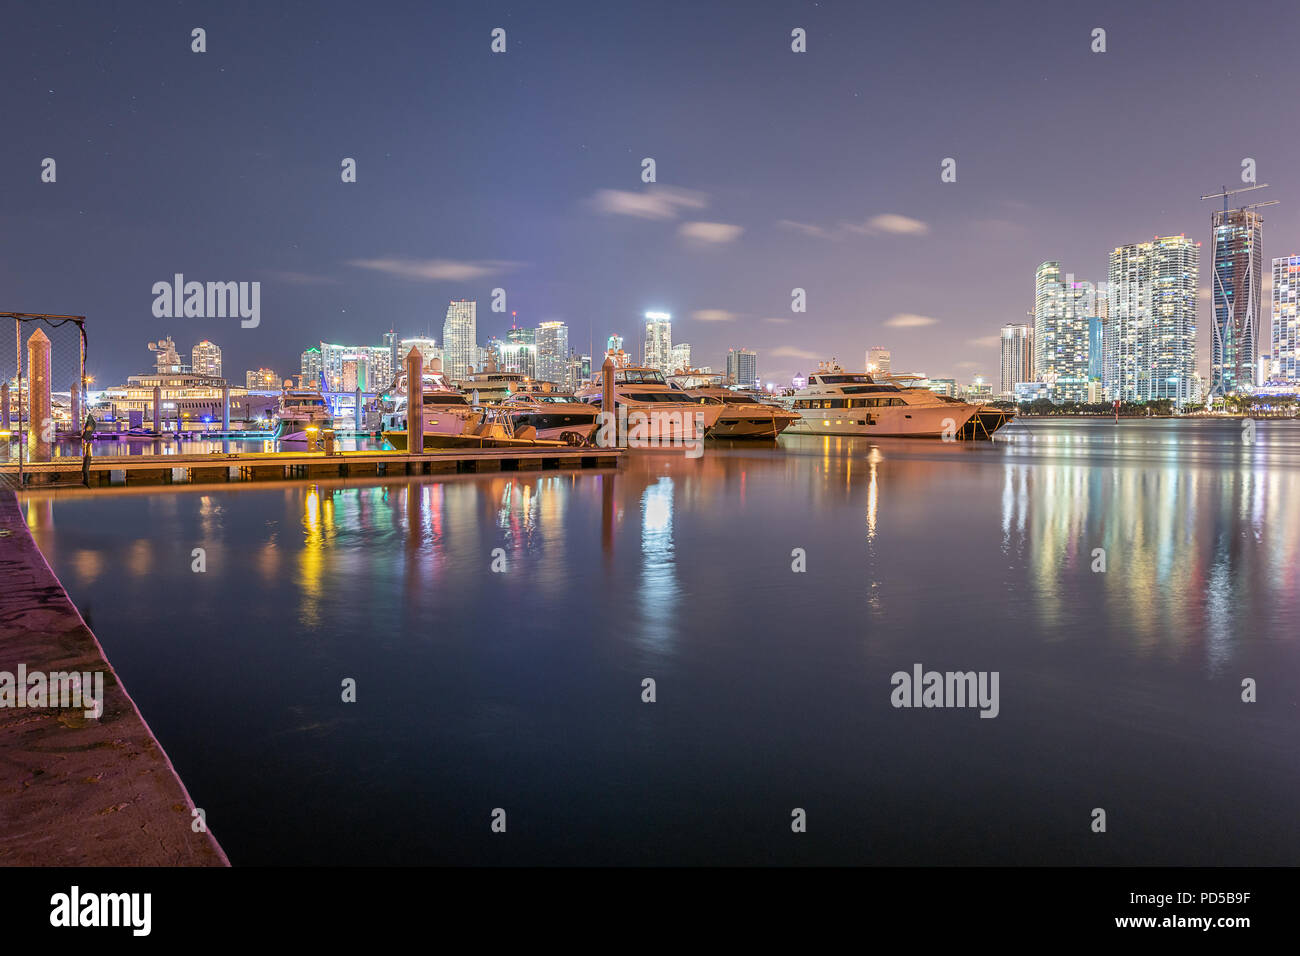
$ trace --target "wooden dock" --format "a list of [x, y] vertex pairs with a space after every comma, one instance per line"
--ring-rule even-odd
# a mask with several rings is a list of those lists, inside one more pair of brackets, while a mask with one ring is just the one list
[[[24, 462], [23, 487], [154, 485], [273, 481], [282, 480], [498, 472], [615, 467], [624, 450], [613, 448], [542, 447], [534, 448], [445, 449], [414, 454], [398, 451], [301, 452], [223, 453], [114, 456], [92, 458], [87, 473], [80, 458], [59, 458], [49, 462]], [[0, 483], [18, 486], [17, 462], [0, 464]]]

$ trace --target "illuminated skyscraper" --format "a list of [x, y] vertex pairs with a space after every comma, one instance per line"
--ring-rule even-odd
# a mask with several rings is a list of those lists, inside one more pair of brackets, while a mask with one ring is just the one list
[[1088, 397], [1089, 353], [1089, 314], [1095, 314], [1096, 290], [1092, 283], [1076, 281], [1071, 273], [1062, 278], [1059, 261], [1046, 261], [1037, 268], [1035, 279], [1035, 302], [1033, 340], [1034, 358], [1032, 362], [1036, 379], [1053, 384], [1052, 396], [1055, 401], [1087, 402]]
[[757, 356], [755, 351], [743, 348], [728, 349], [727, 362], [727, 383], [745, 387], [758, 387]]
[[437, 347], [435, 339], [426, 337], [415, 337], [400, 340], [397, 345], [398, 361], [394, 367], [399, 375], [405, 370], [405, 358], [413, 347], [420, 353], [424, 368], [428, 368], [434, 360], [443, 358], [442, 350]]
[[537, 354], [535, 330], [528, 328], [515, 327], [507, 330], [505, 341], [500, 348], [499, 367], [501, 371], [522, 374], [530, 378], [537, 378]]
[[569, 378], [568, 361], [568, 328], [562, 321], [541, 322], [536, 331], [536, 344], [537, 378], [543, 381], [563, 383]]
[[308, 349], [301, 354], [300, 370], [304, 387], [310, 387], [314, 383], [315, 387], [322, 388], [323, 369], [321, 349], [313, 347]]
[[1293, 384], [1300, 383], [1300, 255], [1272, 259], [1271, 359], [1272, 380]]
[[448, 306], [443, 333], [444, 370], [453, 381], [467, 377], [476, 362], [477, 354], [476, 333], [476, 300], [452, 300]]
[[196, 374], [218, 378], [222, 377], [222, 351], [219, 347], [207, 340], [203, 340], [194, 346], [192, 350], [192, 371]]
[[1033, 381], [1033, 326], [1026, 324], [1007, 324], [1001, 328], [1001, 365], [1000, 392], [1003, 397], [1014, 398], [1016, 383]]
[[881, 379], [887, 378], [891, 373], [892, 354], [889, 349], [878, 346], [868, 348], [865, 358], [865, 370]]
[[656, 312], [645, 312], [645, 333], [644, 366], [669, 374], [672, 370], [671, 314]]
[[692, 369], [691, 360], [691, 346], [686, 343], [681, 343], [673, 346], [671, 354], [671, 366], [673, 372], [685, 371]]
[[1170, 398], [1181, 404], [1192, 400], [1196, 365], [1196, 326], [1199, 249], [1197, 244], [1179, 235], [1114, 248], [1110, 258], [1109, 281], [1109, 313], [1105, 329], [1107, 397], [1137, 402]]
[[1262, 216], [1256, 209], [1242, 208], [1214, 212], [1212, 218], [1213, 247], [1214, 251], [1212, 286], [1213, 317], [1212, 331], [1211, 396], [1219, 396], [1247, 390], [1255, 383], [1261, 288], [1262, 256]]

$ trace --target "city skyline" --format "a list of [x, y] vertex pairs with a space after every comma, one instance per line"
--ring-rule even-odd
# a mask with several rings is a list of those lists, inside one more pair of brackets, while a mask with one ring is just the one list
[[[1236, 182], [1248, 157], [1282, 204], [1268, 215], [1263, 260], [1300, 253], [1294, 216], [1300, 185], [1277, 175], [1297, 147], [1295, 134], [1270, 120], [1269, 99], [1290, 59], [1282, 31], [1257, 36], [1236, 27], [1200, 30], [1112, 3], [1089, 11], [1109, 32], [1106, 53], [1090, 51], [1090, 24], [1027, 4], [998, 11], [950, 10], [924, 71], [890, 46], [871, 64], [856, 54], [860, 40], [881, 30], [909, 36], [928, 27], [920, 11], [822, 11], [756, 7], [744, 33], [733, 35], [722, 11], [699, 11], [699, 29], [679, 35], [651, 11], [621, 10], [593, 23], [592, 47], [673, 51], [657, 72], [612, 92], [585, 82], [590, 67], [567, 57], [569, 37], [538, 10], [503, 17], [516, 42], [499, 58], [469, 38], [487, 34], [491, 14], [454, 6], [437, 17], [438, 56], [429, 61], [429, 37], [382, 30], [373, 40], [388, 65], [379, 78], [335, 78], [330, 63], [357, 39], [337, 16], [308, 34], [237, 11], [203, 12], [212, 41], [203, 56], [189, 52], [187, 19], [143, 18], [127, 33], [106, 10], [62, 24], [19, 10], [11, 27], [31, 51], [2, 65], [17, 138], [0, 163], [11, 189], [1, 277], [18, 308], [88, 315], [91, 370], [108, 381], [136, 371], [129, 342], [169, 335], [222, 342], [228, 368], [290, 367], [306, 341], [375, 341], [388, 329], [437, 331], [439, 301], [455, 296], [479, 300], [482, 337], [504, 335], [516, 310], [533, 322], [564, 321], [575, 350], [588, 352], [612, 331], [638, 339], [634, 316], [653, 306], [674, 314], [679, 337], [714, 362], [739, 337], [764, 355], [765, 376], [780, 381], [829, 357], [859, 356], [870, 341], [887, 341], [903, 366], [961, 380], [998, 373], [998, 329], [1029, 306], [1028, 271], [1041, 261], [1069, 262], [1079, 276], [1104, 276], [1111, 248], [1177, 233], [1210, 246], [1210, 210], [1197, 198], [1219, 182]], [[500, 118], [492, 105], [512, 96], [511, 148], [438, 158], [432, 133], [392, 133], [397, 109], [382, 92], [417, 63], [435, 86], [472, 76], [475, 87], [463, 103], [430, 103], [442, 126], [486, 134]], [[204, 280], [262, 281], [264, 320], [253, 330], [214, 319], [153, 319], [149, 285], [177, 271]], [[1230, 91], [1187, 90], [1178, 73], [1238, 52], [1254, 66]], [[1060, 99], [1075, 113], [1107, 116], [1108, 133], [1062, 157], [1044, 147], [1069, 126]], [[252, 50], [276, 49], [276, 70], [297, 77], [269, 104], [246, 62]], [[1115, 107], [1138, 78], [1154, 94], [1172, 93], [1158, 116], [1130, 116]], [[1198, 367], [1210, 367], [1209, 268], [1198, 287]], [[570, 116], [637, 116], [557, 125], [525, 118], [541, 103], [571, 103]], [[789, 51], [791, 17], [809, 32], [808, 54]], [[758, 120], [774, 101], [791, 119], [770, 130]], [[63, 62], [65, 49], [103, 40], [95, 56]], [[146, 224], [121, 225], [126, 207], [158, 210]], [[412, 195], [442, 210], [433, 220], [410, 214]], [[57, 182], [41, 183], [39, 158], [59, 160]], [[999, 136], [987, 136], [986, 105], [998, 100]], [[215, 118], [229, 149], [203, 146]], [[790, 312], [791, 289], [806, 289], [808, 312]], [[340, 182], [339, 163], [356, 158], [357, 182]], [[495, 288], [506, 289], [508, 312], [488, 311]], [[940, 162], [956, 158], [956, 182], [940, 182]], [[657, 160], [657, 182], [641, 182], [643, 158]], [[724, 99], [735, 107], [721, 123], [711, 107]], [[1116, 137], [1132, 145], [1123, 157], [1105, 145]], [[924, 126], [902, 122], [907, 111], [932, 117]], [[83, 264], [71, 277], [59, 264], [68, 256]], [[138, 144], [168, 141], [165, 158]], [[519, 84], [542, 67], [536, 88]], [[1217, 136], [1201, 135], [1212, 116]]]

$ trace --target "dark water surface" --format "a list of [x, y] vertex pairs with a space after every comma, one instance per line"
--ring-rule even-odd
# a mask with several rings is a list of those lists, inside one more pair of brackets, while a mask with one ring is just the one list
[[[31, 527], [234, 863], [987, 863], [1300, 864], [1300, 648], [1300, 424], [1262, 421], [1248, 445], [1237, 421], [1017, 422], [997, 444], [784, 438], [777, 447], [709, 447], [701, 458], [636, 452], [614, 473], [605, 471], [28, 495]], [[924, 668], [1000, 672], [1000, 715], [982, 720], [974, 709], [894, 709], [890, 674]], [[792, 809], [807, 810], [807, 834], [791, 833]], [[1258, 703], [1241, 702], [1242, 679], [1258, 681]], [[357, 703], [340, 702], [343, 679], [357, 680]], [[206, 549], [206, 573], [191, 572], [191, 549]], [[491, 812], [506, 810], [506, 834], [490, 833]], [[1107, 833], [1091, 832], [1093, 808], [1106, 809]], [[641, 702], [645, 677], [657, 681], [657, 703]], [[805, 549], [807, 573], [791, 572], [794, 548]], [[1093, 572], [1095, 548], [1105, 549], [1106, 572]]]

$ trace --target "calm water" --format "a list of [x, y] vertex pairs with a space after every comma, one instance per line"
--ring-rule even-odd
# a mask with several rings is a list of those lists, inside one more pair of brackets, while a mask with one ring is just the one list
[[[766, 447], [709, 448], [702, 458], [636, 453], [615, 474], [588, 472], [28, 496], [26, 508], [38, 541], [92, 627], [234, 863], [1019, 863], [1298, 864], [1300, 852], [1294, 809], [1300, 799], [1300, 424], [1262, 421], [1249, 445], [1236, 421], [1019, 422], [996, 444], [797, 438]], [[928, 669], [999, 671], [1000, 716], [981, 720], [975, 710], [891, 708], [891, 674], [919, 662]], [[507, 835], [489, 833], [494, 807], [507, 810]], [[808, 811], [808, 833], [790, 833], [793, 807]], [[1244, 677], [1258, 680], [1258, 704], [1240, 702]], [[1090, 832], [1092, 808], [1107, 810], [1108, 833]], [[340, 681], [357, 680], [358, 702], [340, 702]], [[194, 547], [206, 548], [207, 573], [190, 572]], [[641, 702], [642, 678], [657, 681], [657, 703]], [[807, 573], [791, 572], [793, 548], [806, 549]], [[1092, 572], [1094, 548], [1106, 549], [1106, 573]], [[490, 570], [499, 547], [507, 570]]]

